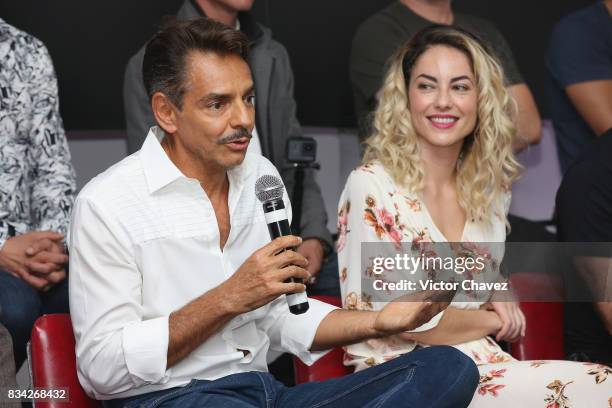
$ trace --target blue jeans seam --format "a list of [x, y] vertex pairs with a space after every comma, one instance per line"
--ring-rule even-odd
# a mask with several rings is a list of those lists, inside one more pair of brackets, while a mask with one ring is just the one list
[[386, 401], [406, 384], [410, 382], [412, 379], [416, 370], [416, 366], [410, 369], [405, 379], [390, 390], [387, 391], [385, 397], [381, 399], [381, 401], [373, 408], [380, 408]]
[[448, 387], [445, 392], [440, 395], [435, 401], [432, 401], [432, 405], [430, 406], [434, 406], [440, 401], [447, 395], [449, 391], [455, 388], [454, 386], [462, 379], [463, 375], [468, 369], [469, 365], [466, 365], [461, 372], [456, 376], [456, 380], [453, 382], [452, 386]]
[[272, 395], [272, 390], [268, 385], [265, 378], [263, 376], [261, 372], [254, 371], [256, 372], [253, 373], [255, 373], [261, 382], [263, 386], [264, 391], [266, 400], [266, 406], [267, 408], [271, 408], [274, 404], [274, 399]]
[[379, 379], [401, 370], [403, 370], [411, 366], [417, 366], [421, 364], [418, 360], [413, 362], [409, 362], [388, 371], [386, 371], [374, 377], [369, 378], [365, 381], [358, 384], [349, 389], [344, 392], [326, 400], [320, 402], [312, 406], [311, 408], [318, 408], [333, 402], [349, 394], [357, 389], [367, 385]]

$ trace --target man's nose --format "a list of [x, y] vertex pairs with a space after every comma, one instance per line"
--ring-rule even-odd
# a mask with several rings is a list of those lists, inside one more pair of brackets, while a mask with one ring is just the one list
[[235, 104], [233, 108], [230, 125], [234, 128], [242, 127], [251, 131], [254, 125], [254, 110], [253, 106], [242, 100]]

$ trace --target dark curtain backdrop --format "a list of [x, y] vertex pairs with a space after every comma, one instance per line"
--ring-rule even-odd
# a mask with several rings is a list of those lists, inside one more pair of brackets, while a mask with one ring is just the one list
[[[61, 111], [67, 129], [120, 129], [124, 127], [122, 99], [122, 85], [125, 63], [154, 32], [161, 16], [174, 13], [183, 0], [84, 1], [80, 0], [0, 0], [0, 18], [36, 36], [46, 44], [53, 58], [59, 80]], [[348, 71], [348, 60], [351, 38], [359, 23], [371, 14], [389, 4], [390, 0], [256, 0], [253, 12], [260, 22], [271, 28], [276, 39], [286, 46], [290, 54], [296, 79], [295, 95], [298, 102], [298, 116], [304, 126], [354, 127]], [[544, 55], [551, 29], [561, 16], [592, 3], [592, 0], [526, 0], [504, 1], [480, 0], [454, 0], [456, 10], [487, 18], [495, 23], [508, 39], [520, 68], [535, 97], [543, 116], [548, 116], [544, 90]]]

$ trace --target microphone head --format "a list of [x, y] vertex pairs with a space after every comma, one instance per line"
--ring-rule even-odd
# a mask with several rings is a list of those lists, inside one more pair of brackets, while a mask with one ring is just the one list
[[264, 203], [273, 200], [282, 199], [283, 193], [283, 184], [280, 178], [270, 175], [263, 175], [256, 180], [255, 187], [255, 193], [260, 202]]

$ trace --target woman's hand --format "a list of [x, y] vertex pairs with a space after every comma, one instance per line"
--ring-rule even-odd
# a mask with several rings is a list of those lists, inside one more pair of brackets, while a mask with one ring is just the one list
[[501, 302], [494, 302], [486, 303], [480, 307], [486, 310], [491, 310], [497, 313], [502, 323], [501, 329], [496, 333], [496, 341], [504, 341], [513, 342], [517, 341], [520, 337], [525, 335], [526, 325], [525, 317], [517, 303], [513, 301], [505, 301]]

